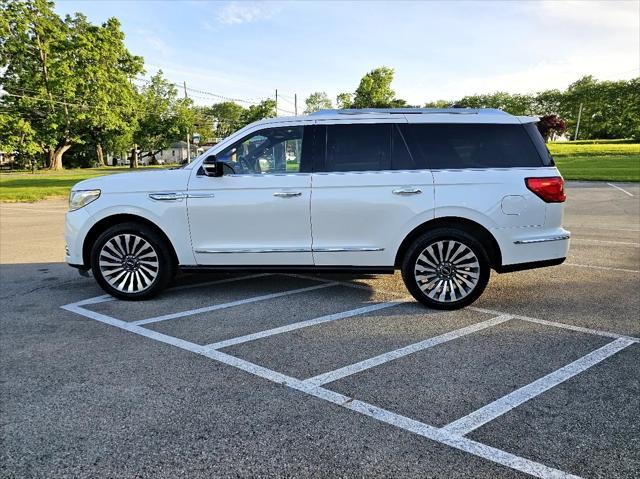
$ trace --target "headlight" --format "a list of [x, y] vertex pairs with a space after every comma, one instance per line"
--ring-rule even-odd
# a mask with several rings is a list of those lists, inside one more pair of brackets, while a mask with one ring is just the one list
[[74, 211], [81, 208], [98, 199], [102, 190], [96, 189], [94, 190], [85, 190], [71, 191], [69, 198], [69, 211]]

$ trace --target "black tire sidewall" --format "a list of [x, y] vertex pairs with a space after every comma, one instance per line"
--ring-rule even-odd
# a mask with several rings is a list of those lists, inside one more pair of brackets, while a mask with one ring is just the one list
[[[91, 266], [93, 275], [100, 286], [103, 289], [109, 294], [120, 299], [131, 300], [141, 300], [150, 298], [156, 295], [168, 285], [174, 275], [175, 269], [175, 265], [171, 254], [164, 239], [152, 229], [144, 225], [136, 223], [122, 223], [109, 228], [99, 235], [92, 247], [91, 254]], [[99, 255], [101, 250], [105, 243], [115, 236], [128, 233], [138, 235], [150, 243], [155, 250], [158, 257], [158, 263], [159, 271], [155, 281], [150, 287], [145, 290], [140, 292], [130, 293], [122, 292], [111, 286], [101, 273], [99, 265]]]
[[[425, 305], [433, 309], [452, 310], [462, 308], [472, 303], [484, 292], [490, 277], [490, 262], [485, 249], [479, 241], [468, 232], [453, 228], [439, 228], [421, 235], [414, 241], [405, 254], [402, 265], [402, 276], [406, 287], [414, 298]], [[477, 257], [480, 264], [480, 272], [478, 282], [474, 290], [468, 295], [460, 300], [453, 302], [439, 302], [428, 297], [419, 287], [415, 278], [414, 267], [418, 257], [428, 245], [440, 240], [454, 240], [462, 243], [469, 247]]]

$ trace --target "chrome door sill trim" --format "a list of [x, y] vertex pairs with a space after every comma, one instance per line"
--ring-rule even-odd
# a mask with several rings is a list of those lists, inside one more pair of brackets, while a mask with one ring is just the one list
[[526, 240], [520, 240], [514, 241], [514, 244], [531, 244], [547, 242], [556, 241], [566, 240], [570, 239], [570, 235], [566, 234], [567, 235], [562, 235], [543, 238], [530, 239]]

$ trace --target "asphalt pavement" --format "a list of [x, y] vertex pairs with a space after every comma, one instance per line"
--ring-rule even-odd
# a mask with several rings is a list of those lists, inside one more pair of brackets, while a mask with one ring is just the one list
[[531, 477], [639, 477], [640, 464], [640, 184], [569, 183], [565, 225], [572, 233], [571, 254], [563, 266], [493, 276], [483, 296], [471, 307], [455, 312], [430, 311], [410, 300], [399, 275], [181, 275], [172, 288], [153, 301], [123, 302], [105, 296], [95, 283], [62, 263], [64, 201], [0, 205], [0, 429], [0, 477]]

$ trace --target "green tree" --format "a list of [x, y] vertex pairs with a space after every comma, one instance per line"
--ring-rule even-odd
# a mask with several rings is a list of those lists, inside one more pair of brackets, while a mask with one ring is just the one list
[[534, 98], [530, 95], [512, 94], [505, 92], [497, 92], [489, 94], [466, 96], [454, 103], [459, 106], [471, 108], [494, 108], [503, 110], [514, 115], [529, 115], [533, 113]]
[[325, 92], [314, 92], [305, 100], [306, 108], [304, 112], [305, 114], [309, 114], [321, 110], [326, 109], [330, 109], [333, 107], [331, 101]]
[[92, 26], [83, 15], [67, 16], [63, 21], [53, 10], [53, 3], [45, 0], [0, 0], [0, 73], [0, 81], [7, 93], [0, 101], [5, 110], [20, 115], [33, 131], [33, 140], [47, 156], [50, 169], [62, 169], [63, 154], [73, 145], [93, 140], [97, 149], [104, 139], [103, 135], [126, 127], [132, 110], [132, 99], [135, 94], [128, 80], [142, 70], [142, 60], [129, 54], [124, 47], [124, 40], [118, 21], [112, 18], [100, 27]]
[[387, 67], [379, 67], [365, 74], [355, 92], [352, 107], [355, 108], [389, 108], [400, 107], [406, 105], [406, 101], [395, 98], [395, 92], [391, 87], [394, 75], [394, 70]]
[[244, 126], [243, 119], [246, 109], [234, 102], [230, 101], [226, 101], [212, 105], [204, 108], [204, 116], [211, 122], [216, 140], [220, 140], [227, 137], [239, 128]]
[[269, 98], [255, 105], [251, 105], [248, 109], [245, 110], [241, 118], [241, 122], [242, 126], [246, 125], [259, 120], [266, 118], [276, 117], [276, 105], [275, 100]]
[[347, 109], [352, 108], [353, 104], [353, 95], [350, 93], [342, 93], [338, 94], [336, 99], [337, 107], [340, 109]]
[[88, 133], [86, 140], [94, 146], [98, 163], [104, 166], [103, 144], [112, 137], [128, 136], [134, 118], [137, 93], [131, 81], [135, 76], [143, 72], [143, 62], [141, 57], [131, 55], [124, 46], [124, 37], [117, 19], [111, 18], [99, 27], [89, 23], [84, 15], [78, 14], [72, 19], [68, 19], [73, 33], [71, 44], [84, 46], [76, 49], [74, 68], [83, 72], [76, 90], [76, 95], [82, 98], [91, 98], [91, 108], [87, 110], [86, 122]]
[[153, 163], [159, 151], [174, 141], [184, 138], [191, 132], [196, 119], [196, 112], [189, 98], [179, 98], [176, 86], [164, 78], [161, 69], [151, 79], [148, 84], [143, 86], [138, 97], [137, 114], [132, 138], [134, 143], [130, 160], [131, 169], [138, 167], [138, 148], [142, 154], [139, 158], [151, 157]]

